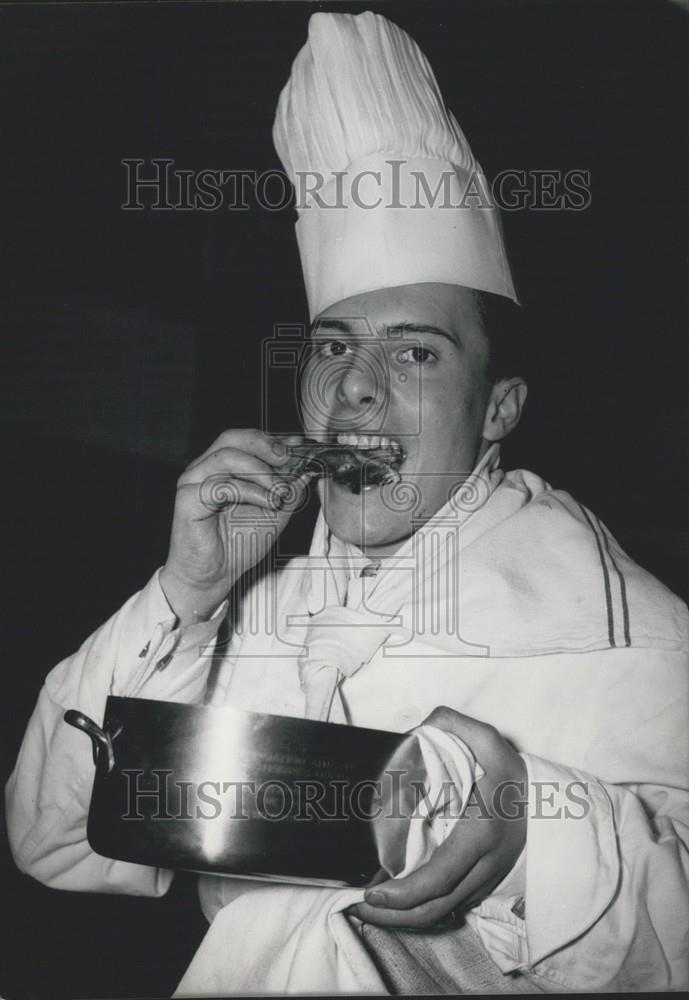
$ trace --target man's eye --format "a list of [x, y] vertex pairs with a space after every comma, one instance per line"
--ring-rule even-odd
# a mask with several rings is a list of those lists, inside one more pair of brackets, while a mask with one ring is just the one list
[[347, 343], [340, 340], [322, 340], [313, 342], [315, 353], [322, 358], [338, 357], [344, 355], [348, 349]]
[[330, 341], [327, 346], [327, 353], [331, 354], [335, 356], [343, 355], [347, 350], [347, 344], [342, 341]]
[[420, 346], [412, 346], [398, 352], [397, 359], [401, 364], [423, 364], [434, 358], [433, 353], [427, 348]]

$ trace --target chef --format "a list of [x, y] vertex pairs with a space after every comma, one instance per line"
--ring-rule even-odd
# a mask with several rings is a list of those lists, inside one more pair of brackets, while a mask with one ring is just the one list
[[[275, 145], [298, 194], [297, 236], [313, 327], [300, 381], [304, 431], [312, 440], [347, 444], [358, 451], [394, 444], [402, 453], [390, 481], [356, 490], [332, 477], [294, 477], [288, 448], [299, 441], [250, 430], [227, 430], [180, 476], [168, 559], [147, 585], [46, 679], [7, 789], [9, 835], [18, 867], [54, 888], [162, 895], [173, 873], [95, 856], [84, 831], [94, 770], [88, 741], [61, 722], [69, 707], [101, 720], [107, 694], [195, 703], [200, 701], [403, 732], [425, 723], [460, 740], [471, 752], [481, 808], [467, 813], [422, 865], [354, 897], [341, 890], [201, 878], [201, 902], [212, 926], [177, 991], [180, 996], [242, 992], [496, 992], [673, 989], [689, 986], [688, 613], [682, 602], [630, 560], [593, 513], [531, 472], [501, 470], [499, 442], [518, 424], [527, 389], [517, 371], [503, 370], [493, 318], [495, 300], [517, 301], [499, 225], [484, 176], [454, 116], [445, 108], [431, 69], [412, 39], [381, 15], [316, 13], [279, 103], [274, 130]], [[211, 649], [232, 587], [270, 551], [307, 488], [318, 488], [321, 507], [309, 554], [261, 577], [246, 595], [245, 616], [270, 606], [276, 628], [238, 627], [208, 693]], [[229, 488], [230, 503], [215, 503], [209, 483]]]

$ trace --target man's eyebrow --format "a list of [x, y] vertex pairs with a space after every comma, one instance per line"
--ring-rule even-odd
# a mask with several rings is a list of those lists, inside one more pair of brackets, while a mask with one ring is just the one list
[[[403, 333], [420, 334], [430, 334], [443, 337], [457, 347], [457, 338], [453, 336], [447, 331], [435, 325], [408, 321], [397, 323], [385, 324], [382, 329], [383, 334], [387, 336]], [[352, 334], [352, 325], [350, 321], [333, 317], [327, 317], [318, 321], [311, 330], [311, 337], [316, 336], [323, 331], [335, 331], [346, 334]]]
[[390, 325], [386, 325], [385, 330], [388, 336], [400, 333], [432, 334], [443, 337], [448, 340], [455, 346], [457, 346], [457, 338], [453, 336], [447, 331], [437, 326], [430, 324], [418, 323], [410, 321]]
[[351, 324], [347, 321], [335, 318], [323, 318], [315, 323], [311, 331], [312, 336], [317, 334], [323, 330], [335, 330], [339, 332], [351, 334], [352, 330]]

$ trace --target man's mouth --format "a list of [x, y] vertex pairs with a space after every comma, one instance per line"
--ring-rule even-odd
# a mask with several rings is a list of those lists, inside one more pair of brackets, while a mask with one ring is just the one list
[[335, 442], [323, 442], [309, 441], [289, 448], [295, 459], [290, 471], [296, 475], [312, 474], [330, 477], [333, 481], [354, 493], [397, 482], [400, 478], [399, 469], [407, 457], [400, 443], [386, 436], [339, 433]]
[[393, 439], [386, 436], [376, 435], [367, 435], [355, 433], [339, 433], [336, 438], [337, 444], [350, 446], [358, 450], [390, 448], [401, 453], [402, 451], [401, 445]]

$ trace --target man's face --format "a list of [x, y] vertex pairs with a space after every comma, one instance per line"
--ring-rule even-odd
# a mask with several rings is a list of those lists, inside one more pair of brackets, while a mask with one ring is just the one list
[[[386, 437], [401, 444], [406, 456], [399, 470], [401, 479], [399, 486], [370, 486], [356, 493], [330, 479], [320, 479], [318, 487], [326, 521], [335, 535], [374, 554], [393, 550], [423, 522], [437, 512], [476, 464], [490, 389], [486, 376], [488, 344], [472, 292], [464, 287], [435, 283], [425, 283], [376, 291], [348, 298], [323, 311], [312, 329], [312, 348], [302, 373], [301, 394], [305, 433], [318, 440], [338, 440], [347, 444], [371, 444], [370, 437]], [[420, 498], [411, 511], [402, 494], [406, 482]]]

